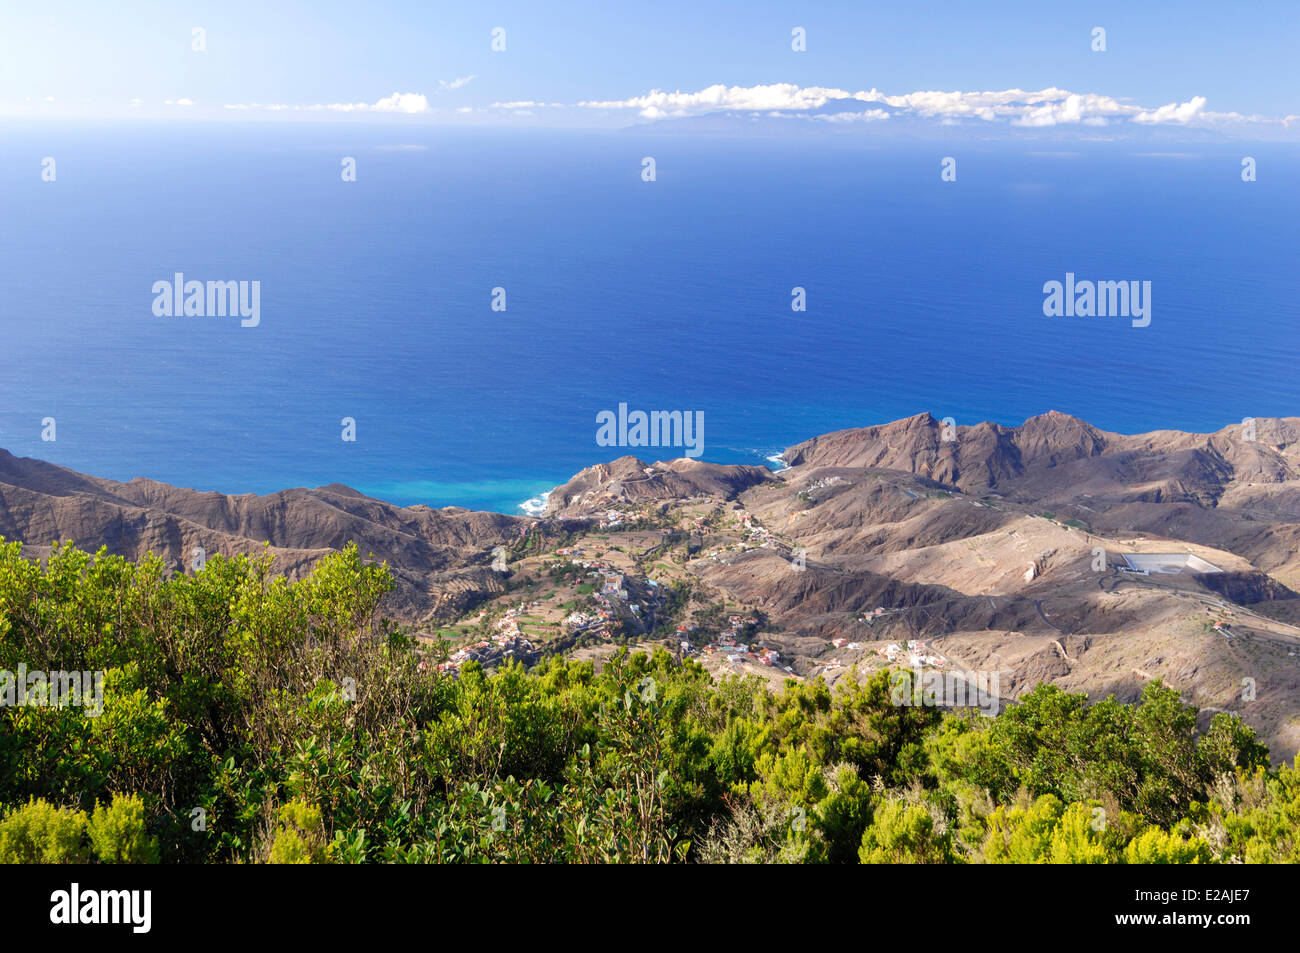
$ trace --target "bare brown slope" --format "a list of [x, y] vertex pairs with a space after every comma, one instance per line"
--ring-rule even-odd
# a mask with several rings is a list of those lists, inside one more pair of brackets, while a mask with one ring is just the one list
[[322, 556], [356, 542], [363, 555], [388, 562], [400, 586], [392, 607], [400, 615], [419, 618], [449, 603], [458, 603], [476, 588], [500, 589], [500, 581], [488, 569], [492, 547], [512, 544], [533, 520], [452, 508], [437, 510], [426, 506], [396, 507], [337, 484], [316, 489], [291, 489], [264, 496], [198, 492], [143, 479], [122, 483], [81, 475], [64, 468], [0, 451], [0, 536], [23, 542], [40, 553], [56, 542], [68, 540], [91, 551], [103, 546], [113, 553], [135, 559], [153, 551], [179, 570], [188, 565], [194, 548], [226, 555], [259, 551], [268, 543], [278, 570], [296, 577]]
[[[786, 451], [785, 493], [756, 488], [736, 500], [776, 541], [762, 551], [711, 556], [699, 575], [735, 598], [762, 609], [792, 639], [782, 647], [804, 657], [801, 674], [842, 677], [850, 662], [869, 662], [880, 642], [923, 637], [953, 665], [1001, 670], [1005, 696], [1015, 697], [1044, 680], [1100, 697], [1112, 692], [1131, 701], [1149, 679], [1161, 677], [1210, 715], [1221, 710], [1241, 714], [1283, 758], [1300, 746], [1300, 629], [1300, 586], [1300, 420], [1255, 420], [1254, 434], [1237, 424], [1208, 435], [1166, 431], [1130, 436], [1107, 433], [1066, 415], [1049, 412], [1013, 429], [986, 423], [948, 433], [929, 415], [817, 437]], [[1195, 554], [1222, 569], [1220, 573], [1132, 576], [1117, 569], [1124, 552]], [[833, 634], [861, 645], [857, 651], [825, 645]], [[795, 548], [806, 552], [807, 569], [792, 571]], [[863, 618], [862, 607], [877, 602], [889, 611]]]
[[592, 512], [609, 505], [707, 496], [730, 499], [740, 492], [772, 479], [771, 471], [761, 466], [711, 464], [687, 458], [650, 464], [631, 456], [623, 456], [611, 462], [586, 468], [550, 494], [545, 512], [547, 516], [573, 515]]
[[[152, 549], [182, 568], [193, 545], [228, 554], [271, 546], [281, 569], [296, 575], [323, 554], [353, 541], [391, 565], [400, 587], [390, 612], [416, 620], [458, 615], [504, 586], [489, 566], [491, 550], [521, 537], [581, 539], [609, 507], [667, 529], [687, 529], [693, 540], [656, 569], [679, 565], [708, 606], [727, 601], [759, 612], [798, 674], [837, 677], [827, 660], [867, 661], [884, 642], [924, 638], [955, 666], [999, 668], [1009, 698], [1044, 680], [1100, 696], [1112, 690], [1127, 698], [1158, 676], [1207, 709], [1241, 713], [1283, 757], [1300, 746], [1300, 601], [1290, 589], [1300, 588], [1300, 419], [1257, 420], [1253, 440], [1240, 424], [1207, 435], [1165, 431], [1130, 436], [1107, 433], [1064, 414], [1047, 413], [1014, 428], [986, 423], [949, 432], [929, 415], [817, 437], [787, 451], [792, 468], [776, 476], [761, 467], [721, 466], [687, 459], [649, 464], [629, 456], [589, 468], [553, 492], [543, 520], [425, 507], [395, 507], [338, 485], [256, 497], [200, 493], [142, 479], [117, 484], [0, 452], [0, 534], [42, 548], [59, 538], [136, 557]], [[1224, 572], [1136, 577], [1120, 570], [1116, 557], [1123, 552], [1193, 553]], [[642, 553], [649, 544], [643, 529], [618, 539], [614, 554]], [[534, 551], [541, 567], [554, 551], [542, 541]], [[608, 526], [591, 547], [610, 550]], [[1243, 697], [1245, 679], [1258, 689], [1253, 701]], [[830, 648], [840, 635], [859, 648]]]
[[1115, 499], [1142, 500], [1188, 499], [1211, 504], [1232, 484], [1276, 484], [1300, 480], [1300, 418], [1259, 418], [1254, 424], [1254, 440], [1243, 425], [1232, 425], [1209, 435], [1164, 431], [1128, 436], [1104, 432], [1072, 416], [1052, 411], [1010, 428], [988, 422], [947, 429], [927, 413], [875, 427], [837, 431], [793, 446], [782, 457], [793, 467], [872, 467], [904, 471], [970, 492], [993, 489], [1043, 501], [1078, 493], [1106, 494]]

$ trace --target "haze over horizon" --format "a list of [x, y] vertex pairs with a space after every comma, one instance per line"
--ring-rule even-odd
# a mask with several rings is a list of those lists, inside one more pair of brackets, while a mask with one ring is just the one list
[[1300, 138], [1300, 75], [1293, 52], [1300, 44], [1300, 10], [1280, 0], [1229, 14], [1207, 0], [1180, 4], [1177, 17], [1123, 3], [1098, 2], [1083, 10], [1045, 9], [1037, 2], [1007, 2], [991, 10], [946, 3], [896, 5], [879, 11], [836, 2], [811, 13], [773, 2], [746, 4], [743, 18], [677, 1], [610, 11], [593, 2], [542, 11], [522, 2], [473, 6], [395, 2], [358, 9], [342, 2], [265, 6], [250, 2], [139, 5], [123, 11], [77, 0], [0, 13], [0, 118], [331, 121], [399, 120], [414, 125], [616, 128], [715, 114], [809, 120], [784, 127], [840, 125], [882, 135], [903, 120], [972, 125], [980, 136], [1051, 130], [1087, 137], [1117, 133], [1139, 137], [1170, 127], [1232, 138]]

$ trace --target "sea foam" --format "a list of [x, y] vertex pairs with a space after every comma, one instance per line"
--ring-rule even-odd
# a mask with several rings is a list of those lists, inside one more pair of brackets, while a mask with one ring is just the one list
[[543, 512], [545, 508], [549, 497], [552, 491], [548, 491], [544, 493], [530, 498], [517, 505], [519, 510], [528, 516], [540, 516]]

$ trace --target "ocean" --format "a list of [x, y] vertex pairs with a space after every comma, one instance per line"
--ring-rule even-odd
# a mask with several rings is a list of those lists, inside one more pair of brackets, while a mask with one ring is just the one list
[[[683, 449], [598, 445], [596, 414], [626, 407], [703, 415], [702, 460], [762, 464], [786, 446], [824, 432], [928, 412], [964, 425], [987, 419], [1011, 425], [1053, 408], [1113, 431], [1214, 430], [1249, 416], [1299, 415], [1300, 154], [1290, 145], [1159, 147], [1121, 142], [883, 142], [861, 137], [715, 137], [620, 132], [451, 130], [415, 125], [223, 123], [112, 125], [8, 122], [0, 143], [0, 447], [115, 480], [138, 477], [235, 494], [341, 482], [394, 503], [514, 511], [582, 468], [630, 452], [649, 460], [683, 456]], [[1151, 324], [1134, 328], [1126, 317], [1045, 317], [1043, 284], [1069, 274], [1080, 280], [1151, 282]], [[154, 284], [185, 280], [260, 282], [260, 323], [245, 328], [238, 317], [157, 317]], [[1258, 182], [1240, 180], [1244, 154], [1257, 158]], [[942, 156], [957, 158], [957, 181], [940, 181]], [[342, 158], [356, 159], [356, 182], [341, 180]], [[56, 181], [41, 181], [43, 158], [55, 159]], [[655, 182], [642, 181], [643, 157], [655, 158]], [[805, 288], [806, 311], [791, 310], [794, 287]], [[355, 441], [343, 441], [344, 417], [354, 421]], [[496, 288], [504, 289], [505, 310], [492, 310]]]

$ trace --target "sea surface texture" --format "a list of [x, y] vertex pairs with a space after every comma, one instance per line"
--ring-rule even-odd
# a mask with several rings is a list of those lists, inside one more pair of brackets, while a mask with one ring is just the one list
[[[275, 127], [233, 123], [174, 126], [17, 125], [0, 145], [0, 447], [117, 480], [139, 476], [233, 494], [339, 482], [399, 504], [455, 505], [511, 512], [583, 467], [630, 452], [652, 460], [684, 456], [683, 447], [607, 447], [595, 440], [601, 410], [702, 412], [704, 461], [759, 463], [807, 436], [926, 412], [965, 425], [988, 419], [1009, 425], [1054, 408], [1113, 431], [1213, 430], [1250, 416], [1297, 415], [1300, 374], [1300, 179], [1295, 152], [1260, 146], [1258, 182], [1240, 181], [1241, 148], [1216, 146], [1153, 154], [1123, 143], [954, 145], [958, 180], [940, 181], [944, 144], [801, 143], [797, 140], [608, 134]], [[1151, 282], [1150, 325], [1135, 328], [1127, 317], [1045, 317], [1043, 285], [1076, 280]], [[245, 328], [238, 316], [155, 316], [153, 286], [180, 273], [188, 280], [260, 282], [259, 324]], [[57, 157], [57, 182], [40, 180], [43, 156]], [[356, 182], [342, 181], [344, 158], [356, 159]], [[655, 158], [655, 182], [641, 178], [646, 156]], [[806, 311], [792, 310], [794, 288], [804, 288]], [[355, 441], [344, 441], [345, 417], [355, 421]]]

